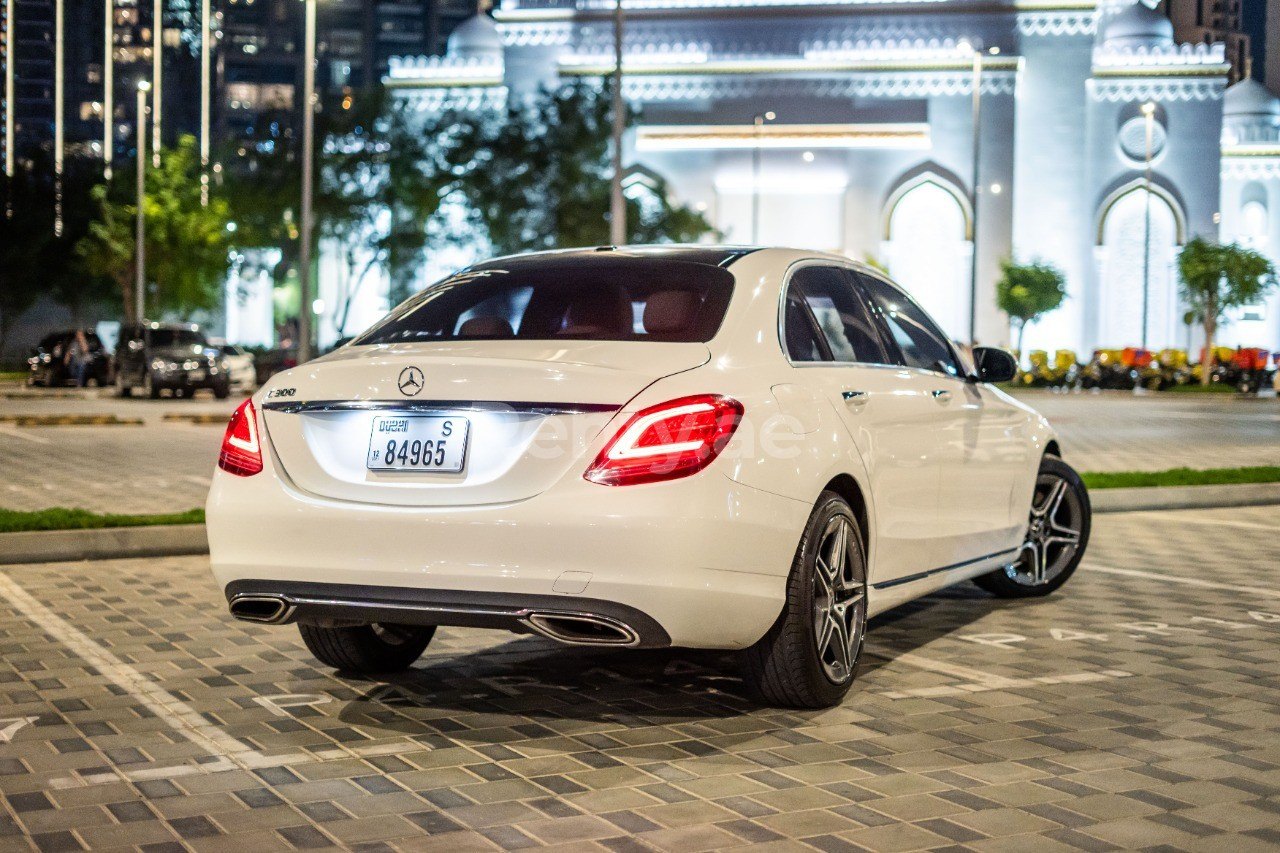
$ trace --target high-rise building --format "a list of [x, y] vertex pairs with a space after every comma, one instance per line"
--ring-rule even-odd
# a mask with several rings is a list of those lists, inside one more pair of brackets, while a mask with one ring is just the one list
[[1243, 5], [1246, 0], [1168, 0], [1167, 13], [1174, 26], [1175, 38], [1181, 43], [1224, 43], [1227, 61], [1233, 65], [1229, 79], [1233, 84], [1248, 75], [1251, 64], [1251, 43], [1243, 21]]
[[30, 156], [32, 149], [50, 144], [53, 136], [54, 56], [53, 26], [54, 20], [54, 5], [52, 0], [15, 0], [13, 20], [5, 20], [7, 38], [10, 26], [13, 31], [14, 55], [5, 59], [13, 62], [14, 84], [13, 104], [5, 103], [5, 110], [13, 112], [16, 156], [20, 158]]
[[[223, 0], [222, 13], [223, 36], [218, 62], [220, 100], [216, 107], [223, 138], [250, 135], [258, 118], [269, 113], [276, 117], [296, 115], [302, 79], [304, 4], [293, 0]], [[390, 57], [408, 54], [443, 53], [448, 32], [475, 12], [475, 3], [465, 0], [326, 0], [317, 8], [317, 87], [323, 92], [355, 91], [378, 82], [388, 73]]]
[[1280, 9], [1273, 3], [1263, 3], [1261, 12], [1263, 33], [1265, 31], [1265, 39], [1262, 52], [1265, 59], [1265, 69], [1258, 69], [1263, 71], [1267, 87], [1273, 91], [1280, 89]]
[[[114, 157], [129, 157], [136, 142], [136, 89], [139, 81], [153, 78], [153, 50], [162, 49], [162, 139], [169, 145], [181, 134], [199, 133], [201, 0], [162, 0], [162, 22], [157, 26], [154, 0], [64, 0], [65, 137], [68, 155], [102, 156], [105, 119], [111, 122]], [[293, 0], [213, 0], [214, 59], [212, 108], [215, 138], [242, 136], [260, 114], [277, 111], [286, 123], [296, 116], [302, 73], [304, 3]], [[475, 0], [325, 0], [318, 5], [317, 82], [322, 91], [356, 90], [382, 79], [393, 55], [443, 53], [448, 32], [475, 11]], [[0, 50], [9, 27], [14, 27], [14, 56], [2, 60], [14, 63], [15, 97], [9, 105], [0, 86], [0, 121], [11, 110], [15, 119], [15, 148], [20, 156], [52, 146], [54, 122], [55, 0], [14, 0], [13, 21], [4, 18], [0, 2]], [[105, 11], [112, 9], [112, 62], [108, 76], [104, 54]], [[104, 90], [108, 77], [112, 82], [112, 115], [106, 118]]]

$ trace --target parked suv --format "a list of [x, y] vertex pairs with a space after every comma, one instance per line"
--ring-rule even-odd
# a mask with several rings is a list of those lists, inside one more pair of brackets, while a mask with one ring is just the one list
[[[75, 338], [76, 329], [57, 332], [46, 336], [33, 350], [28, 360], [29, 370], [27, 381], [29, 385], [51, 386], [62, 386], [75, 381], [74, 366], [68, 363], [67, 352]], [[89, 346], [90, 360], [86, 370], [86, 381], [93, 380], [98, 386], [105, 386], [111, 382], [111, 368], [110, 357], [96, 333], [91, 330], [83, 330]]]
[[158, 398], [163, 389], [169, 389], [175, 397], [189, 396], [202, 387], [210, 389], [218, 399], [227, 398], [230, 392], [230, 377], [227, 363], [194, 324], [163, 324], [152, 322], [123, 328], [116, 354], [116, 388], [120, 396], [128, 397], [136, 386], [151, 398]]

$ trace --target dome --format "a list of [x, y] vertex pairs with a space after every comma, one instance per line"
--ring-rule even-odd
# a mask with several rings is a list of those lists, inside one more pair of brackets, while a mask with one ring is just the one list
[[1250, 78], [1243, 80], [1227, 89], [1224, 98], [1224, 117], [1236, 117], [1240, 118], [1280, 116], [1280, 99], [1262, 84]]
[[447, 39], [447, 56], [460, 59], [502, 57], [503, 44], [495, 22], [488, 14], [478, 13], [455, 28]]
[[1173, 25], [1170, 20], [1162, 14], [1141, 2], [1136, 2], [1118, 12], [1106, 22], [1103, 34], [1103, 44], [1109, 47], [1133, 48], [1144, 47], [1148, 48], [1174, 45]]

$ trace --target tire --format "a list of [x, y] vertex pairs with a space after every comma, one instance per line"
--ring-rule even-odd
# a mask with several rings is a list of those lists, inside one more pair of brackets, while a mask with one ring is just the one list
[[119, 397], [124, 398], [132, 397], [132, 386], [125, 383], [122, 372], [117, 371], [115, 379], [115, 388]]
[[338, 670], [369, 674], [400, 672], [407, 669], [420, 657], [435, 633], [435, 627], [380, 625], [370, 624], [346, 627], [324, 627], [302, 623], [298, 627], [308, 650], [323, 663]]
[[155, 383], [149, 370], [144, 374], [143, 381], [143, 385], [144, 393], [151, 399], [160, 399], [161, 388]]
[[1087, 489], [1076, 471], [1056, 456], [1046, 455], [1041, 462], [1033, 495], [1027, 533], [1017, 562], [974, 579], [976, 585], [999, 598], [1018, 598], [1045, 596], [1060, 588], [1076, 570], [1087, 548], [1091, 527], [1091, 507]]
[[213, 386], [213, 393], [216, 399], [221, 400], [228, 398], [230, 394], [230, 386], [228, 385]]
[[[776, 622], [758, 642], [743, 653], [744, 680], [755, 697], [769, 705], [802, 708], [823, 708], [840, 704], [855, 679], [866, 629], [867, 569], [860, 526], [848, 503], [834, 492], [822, 492], [799, 542], [788, 581], [786, 601]], [[843, 546], [831, 537], [843, 535]], [[843, 654], [839, 651], [841, 636], [845, 641]]]

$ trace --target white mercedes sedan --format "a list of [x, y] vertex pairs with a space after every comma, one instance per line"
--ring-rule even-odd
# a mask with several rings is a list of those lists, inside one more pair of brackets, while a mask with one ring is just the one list
[[961, 354], [910, 297], [877, 271], [836, 256], [783, 249], [664, 246], [571, 250], [510, 257], [479, 263], [421, 291], [346, 347], [274, 377], [233, 414], [206, 507], [212, 567], [234, 617], [266, 624], [296, 623], [309, 650], [338, 670], [373, 673], [401, 671], [415, 663], [439, 626], [502, 628], [581, 646], [741, 649], [747, 686], [762, 702], [818, 708], [841, 702], [856, 674], [868, 617], [965, 579], [1000, 597], [1045, 596], [1066, 582], [1082, 557], [1090, 532], [1090, 499], [1044, 418], [991, 384], [1012, 379], [1016, 365], [1009, 353], [988, 347]]

